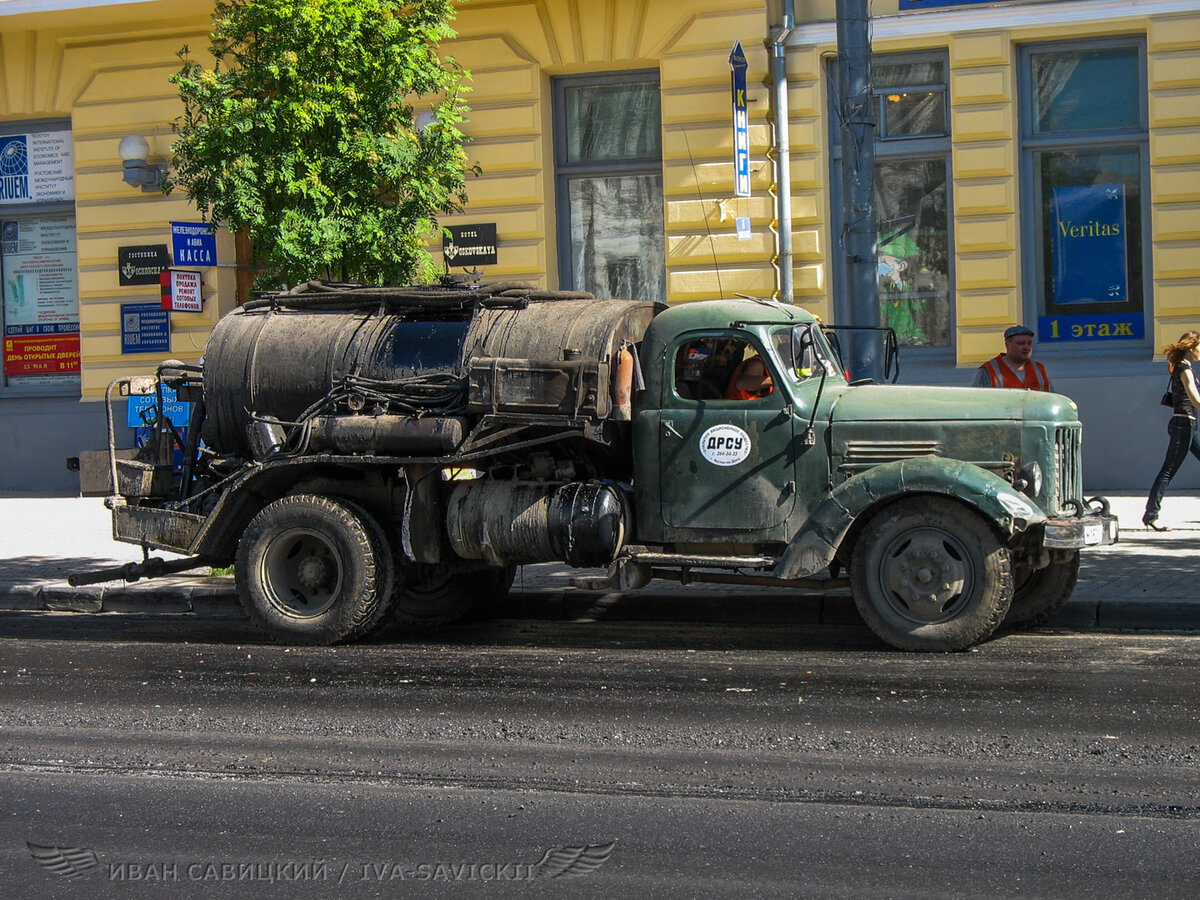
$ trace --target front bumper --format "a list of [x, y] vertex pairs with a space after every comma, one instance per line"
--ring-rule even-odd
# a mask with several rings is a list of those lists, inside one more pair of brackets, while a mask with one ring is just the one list
[[1091, 509], [1082, 516], [1047, 519], [1044, 524], [1044, 546], [1048, 548], [1074, 549], [1110, 545], [1118, 541], [1119, 531], [1117, 518], [1109, 513], [1105, 502], [1103, 511]]

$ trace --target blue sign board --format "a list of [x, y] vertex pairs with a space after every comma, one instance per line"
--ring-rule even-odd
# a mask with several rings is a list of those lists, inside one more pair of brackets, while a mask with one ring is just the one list
[[1121, 314], [1111, 314], [1043, 316], [1038, 318], [1038, 338], [1040, 342], [1054, 342], [1088, 340], [1140, 340], [1144, 338], [1144, 315], [1140, 311]]
[[30, 192], [29, 154], [26, 135], [21, 134], [0, 137], [0, 202], [28, 201], [34, 199]]
[[1128, 299], [1124, 185], [1120, 184], [1096, 184], [1083, 186], [1060, 187], [1052, 189], [1053, 222], [1053, 301], [1055, 305], [1082, 303], [1120, 303]]
[[176, 266], [217, 266], [216, 236], [210, 224], [200, 223], [171, 222], [173, 260]]
[[[137, 428], [151, 424], [155, 419], [157, 403], [156, 395], [130, 395], [127, 404], [127, 416], [126, 423], [128, 427]], [[191, 403], [178, 400], [176, 391], [164, 385], [162, 388], [164, 416], [178, 427], [188, 426]]]
[[748, 117], [746, 95], [746, 74], [748, 66], [740, 41], [736, 41], [729, 58], [733, 106], [734, 141], [735, 157], [735, 197], [751, 197], [751, 184], [749, 164], [749, 149]]
[[152, 352], [169, 353], [170, 347], [169, 312], [161, 307], [160, 302], [151, 303], [121, 304], [122, 353], [148, 353]]

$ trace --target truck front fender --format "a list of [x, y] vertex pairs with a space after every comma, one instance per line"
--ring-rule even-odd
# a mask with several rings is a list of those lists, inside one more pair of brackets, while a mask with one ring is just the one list
[[998, 475], [964, 461], [929, 456], [899, 460], [880, 465], [844, 481], [817, 508], [793, 538], [773, 570], [773, 575], [790, 579], [808, 577], [829, 566], [842, 542], [858, 518], [879, 505], [902, 496], [922, 493], [949, 495], [973, 507], [1010, 537], [1046, 520], [1046, 516], [1025, 497]]

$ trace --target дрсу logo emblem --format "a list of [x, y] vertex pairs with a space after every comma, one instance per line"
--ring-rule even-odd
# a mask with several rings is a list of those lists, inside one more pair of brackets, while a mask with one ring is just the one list
[[725, 467], [737, 465], [747, 459], [751, 450], [751, 440], [747, 432], [736, 426], [729, 424], [711, 426], [700, 436], [699, 447], [702, 457], [714, 465]]

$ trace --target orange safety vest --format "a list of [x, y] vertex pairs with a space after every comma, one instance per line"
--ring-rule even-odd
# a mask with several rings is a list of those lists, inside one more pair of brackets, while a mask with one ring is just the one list
[[992, 387], [998, 387], [1037, 390], [1048, 393], [1050, 381], [1043, 365], [1039, 362], [1032, 360], [1027, 361], [1025, 368], [1024, 381], [1006, 365], [999, 363], [1005, 354], [999, 354], [996, 358], [985, 363], [980, 367], [987, 371], [990, 378]]

